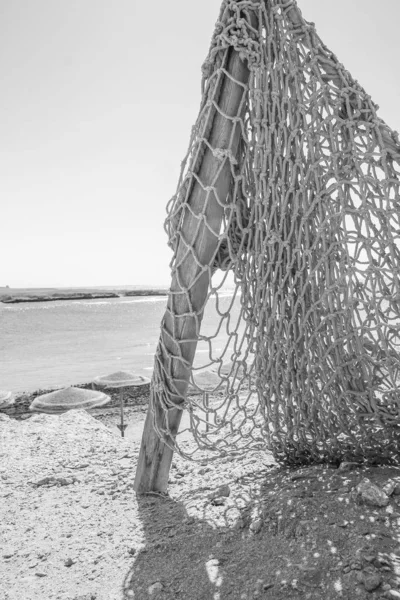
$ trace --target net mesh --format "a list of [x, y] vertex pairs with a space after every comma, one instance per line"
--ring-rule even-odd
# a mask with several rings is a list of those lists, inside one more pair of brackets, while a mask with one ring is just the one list
[[[377, 115], [377, 106], [318, 37], [314, 25], [304, 20], [294, 0], [225, 1], [222, 6], [203, 71], [201, 107], [183, 164], [177, 191], [169, 204], [166, 227], [173, 252], [172, 273], [179, 285], [171, 290], [155, 360], [152, 402], [158, 402], [167, 416], [164, 427], [155, 422], [158, 434], [184, 456], [194, 458], [205, 449], [219, 455], [233, 450], [269, 448], [278, 461], [293, 464], [360, 458], [396, 461], [398, 456], [400, 359], [400, 225], [399, 196], [400, 148], [397, 135]], [[224, 114], [220, 103], [222, 78], [232, 78], [227, 66], [232, 51], [248, 64], [249, 78], [242, 86], [244, 99], [234, 116], [224, 115], [241, 134], [235, 148], [232, 135], [223, 147], [212, 147], [210, 132], [216, 113]], [[230, 169], [229, 192], [222, 198], [218, 193], [218, 174], [211, 182], [201, 179], [202, 157], [211, 151], [221, 170]], [[187, 428], [197, 444], [191, 446], [185, 436], [170, 437], [168, 413], [177, 406], [190, 416]], [[195, 325], [197, 348], [193, 364], [185, 349], [188, 343], [177, 323], [189, 318]], [[202, 226], [218, 239], [210, 259], [202, 260], [196, 248]], [[217, 231], [207, 217], [212, 201], [220, 206], [223, 215]], [[188, 255], [197, 266], [191, 282], [184, 281], [181, 269]], [[193, 185], [201, 186], [205, 199], [202, 209], [192, 207]], [[203, 276], [208, 280], [207, 296], [199, 301], [194, 290]], [[184, 223], [188, 215], [198, 224], [191, 239], [185, 238]], [[177, 383], [177, 364], [190, 376], [189, 389]], [[184, 295], [187, 308], [178, 316], [174, 302]]]

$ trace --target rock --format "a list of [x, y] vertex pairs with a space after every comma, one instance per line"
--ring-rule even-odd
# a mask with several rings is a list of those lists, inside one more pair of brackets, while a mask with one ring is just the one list
[[203, 467], [205, 468], [201, 468], [198, 472], [199, 475], [203, 475], [206, 474], [206, 473], [211, 471], [211, 468], [207, 467]]
[[359, 464], [361, 463], [344, 461], [340, 463], [338, 470], [343, 472], [345, 471], [349, 471], [354, 470], [360, 467], [361, 465]]
[[207, 497], [211, 500], [215, 499], [218, 497], [229, 497], [231, 492], [229, 485], [222, 485], [216, 490], [212, 492]]
[[364, 502], [370, 505], [374, 506], [383, 507], [388, 505], [389, 499], [387, 495], [376, 485], [366, 478], [364, 478], [361, 482], [356, 488], [357, 493], [359, 498]]
[[250, 530], [254, 533], [258, 533], [261, 531], [263, 524], [263, 523], [262, 519], [255, 519], [250, 525]]
[[390, 600], [400, 600], [400, 592], [394, 589], [392, 589], [385, 591], [384, 596], [384, 597], [389, 599]]
[[54, 477], [52, 476], [47, 476], [49, 477], [45, 477], [35, 482], [31, 482], [31, 485], [35, 487], [39, 487], [45, 485], [55, 485]]
[[393, 494], [396, 487], [396, 482], [389, 480], [382, 488], [384, 492], [385, 492], [387, 496], [391, 496]]
[[136, 549], [132, 547], [128, 549], [128, 554], [132, 556], [135, 555], [136, 551]]
[[312, 469], [305, 469], [294, 474], [289, 478], [293, 481], [294, 481], [302, 479], [315, 479], [319, 476], [318, 475], [314, 473]]
[[155, 595], [162, 591], [163, 590], [163, 586], [161, 582], [157, 582], [148, 587], [148, 594], [151, 596]]
[[235, 529], [243, 529], [245, 525], [244, 521], [242, 519], [238, 519], [234, 525]]
[[381, 576], [378, 574], [374, 574], [370, 575], [367, 575], [363, 580], [364, 586], [367, 591], [370, 592], [374, 591], [375, 589], [379, 587], [382, 581]]
[[41, 479], [36, 482], [31, 482], [32, 487], [40, 487], [46, 485], [50, 486], [59, 485], [64, 486], [73, 484], [76, 480], [75, 477], [64, 477], [48, 476]]
[[64, 561], [64, 565], [67, 567], [71, 567], [74, 563], [73, 559], [69, 557], [70, 558], [68, 558]]
[[367, 562], [372, 563], [376, 558], [376, 556], [374, 555], [366, 554], [368, 555], [364, 555], [364, 558]]
[[6, 559], [10, 558], [15, 555], [16, 551], [16, 549], [14, 548], [9, 548], [4, 550], [2, 555], [4, 559]]
[[224, 497], [214, 497], [216, 498], [212, 498], [211, 503], [212, 505], [217, 506], [221, 506], [225, 504], [226, 498]]
[[307, 583], [315, 587], [320, 585], [322, 580], [322, 573], [321, 569], [315, 568], [307, 568], [302, 576], [302, 580], [303, 580]]
[[46, 577], [47, 575], [46, 573], [39, 571], [34, 574], [38, 577]]
[[382, 567], [387, 566], [391, 567], [391, 562], [390, 558], [386, 556], [381, 554], [380, 556], [375, 558], [374, 563], [374, 564], [377, 568], [381, 568]]

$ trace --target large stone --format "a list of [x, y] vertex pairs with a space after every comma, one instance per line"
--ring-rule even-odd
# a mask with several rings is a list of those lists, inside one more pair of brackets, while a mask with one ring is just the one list
[[377, 574], [372, 574], [364, 577], [363, 580], [364, 585], [365, 589], [369, 592], [371, 592], [378, 588], [382, 581], [381, 575]]
[[148, 591], [149, 596], [154, 596], [159, 594], [163, 589], [163, 584], [160, 582], [156, 582], [149, 586]]
[[382, 507], [387, 506], [389, 502], [389, 498], [377, 485], [373, 483], [368, 479], [364, 478], [361, 482], [356, 489], [359, 499], [368, 504], [374, 506]]

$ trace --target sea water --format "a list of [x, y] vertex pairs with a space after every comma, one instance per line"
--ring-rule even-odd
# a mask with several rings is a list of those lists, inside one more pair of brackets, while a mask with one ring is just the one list
[[[19, 392], [90, 382], [97, 376], [111, 373], [118, 370], [130, 370], [139, 375], [150, 376], [153, 368], [154, 356], [160, 333], [160, 323], [166, 307], [167, 297], [122, 297], [109, 299], [61, 301], [13, 304], [0, 304], [0, 390]], [[211, 312], [205, 319], [204, 326], [209, 333], [215, 330], [221, 317]], [[214, 340], [213, 351], [218, 352], [223, 348], [226, 334], [221, 330]], [[232, 303], [232, 293], [221, 298], [219, 309], [223, 312]], [[207, 358], [209, 353], [208, 346], [198, 345], [198, 356]], [[236, 298], [233, 313], [239, 314], [239, 304]]]

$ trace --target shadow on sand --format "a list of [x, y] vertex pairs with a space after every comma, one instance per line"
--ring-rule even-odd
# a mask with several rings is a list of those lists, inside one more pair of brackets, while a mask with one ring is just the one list
[[[220, 504], [214, 502], [202, 488], [191, 490], [181, 502], [164, 496], [146, 495], [137, 498], [139, 515], [145, 536], [145, 546], [136, 556], [123, 584], [123, 600], [174, 600], [251, 600], [258, 597], [267, 600], [305, 599], [310, 600], [338, 600], [400, 598], [400, 499], [393, 491], [394, 484], [400, 486], [400, 469], [393, 467], [360, 466], [348, 472], [330, 467], [317, 466], [300, 469], [268, 469], [242, 477], [232, 487], [233, 493]], [[388, 504], [380, 507], [366, 504], [356, 495], [357, 486], [366, 479], [383, 489], [390, 483], [392, 490]]]
[[[251, 550], [247, 545], [255, 540], [253, 535], [251, 540], [241, 527], [245, 527], [246, 516], [257, 503], [259, 499], [259, 492], [250, 492], [251, 498], [236, 499], [235, 503], [242, 506], [240, 527], [231, 516], [233, 510], [237, 516], [239, 509], [235, 506], [227, 506], [215, 505], [206, 498], [206, 493], [202, 491], [202, 502], [199, 502], [199, 495], [193, 489], [193, 502], [198, 506], [202, 504], [200, 511], [205, 518], [197, 518], [189, 515], [186, 507], [191, 504], [190, 499], [184, 504], [167, 496], [146, 495], [137, 497], [139, 515], [146, 539], [145, 546], [135, 558], [134, 564], [125, 579], [123, 596], [124, 600], [142, 600], [150, 598], [197, 600], [222, 600], [226, 598], [240, 598], [242, 593], [255, 590], [253, 578], [248, 579], [248, 568], [241, 570], [240, 563], [244, 560], [248, 564]], [[214, 524], [212, 516], [213, 512], [219, 516], [219, 525]], [[241, 552], [237, 552], [238, 546], [242, 547]]]

